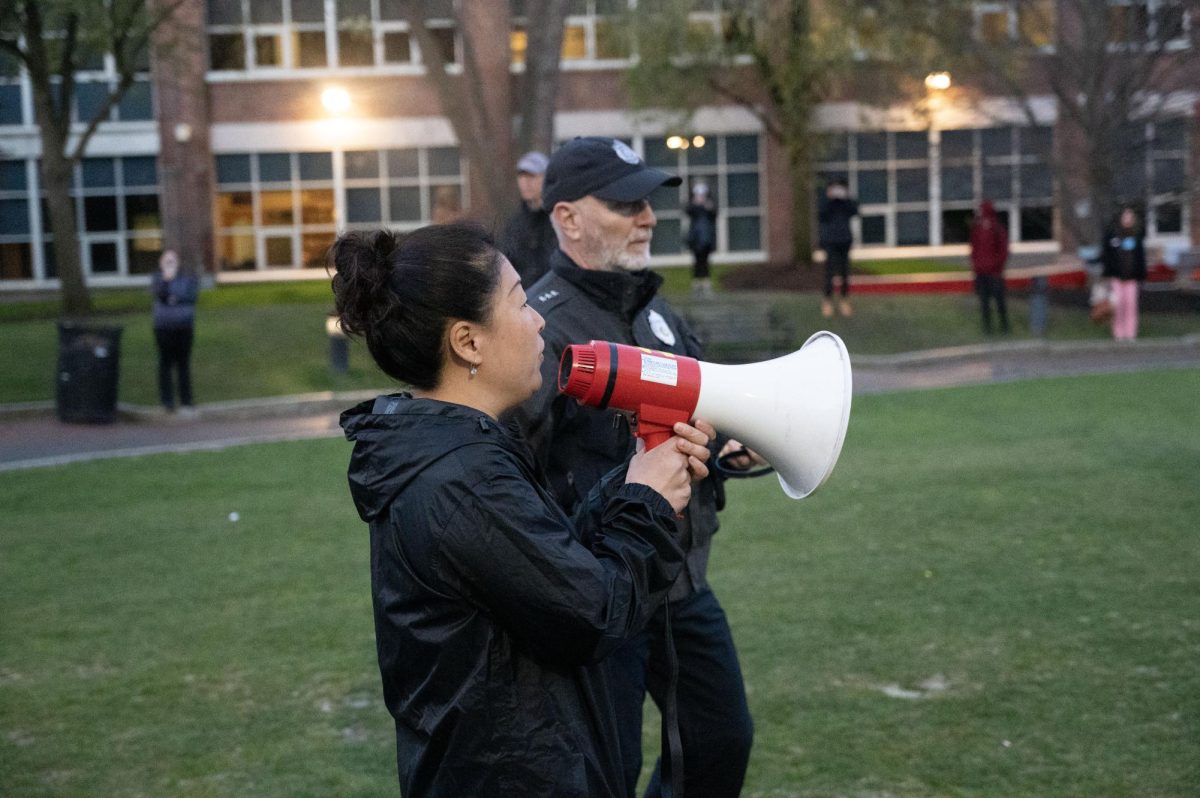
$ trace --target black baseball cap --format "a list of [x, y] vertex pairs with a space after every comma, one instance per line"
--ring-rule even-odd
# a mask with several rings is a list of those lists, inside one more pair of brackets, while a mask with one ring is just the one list
[[545, 175], [542, 194], [543, 207], [549, 210], [558, 202], [573, 201], [589, 195], [602, 199], [624, 202], [632, 202], [646, 198], [653, 190], [661, 186], [679, 186], [682, 178], [648, 166], [629, 146], [618, 140], [601, 137], [577, 137], [562, 146], [552, 154]]

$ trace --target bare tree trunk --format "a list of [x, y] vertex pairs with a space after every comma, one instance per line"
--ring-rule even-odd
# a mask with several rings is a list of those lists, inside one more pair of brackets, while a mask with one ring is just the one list
[[195, 199], [213, 197], [213, 181], [209, 139], [209, 121], [205, 80], [206, 63], [204, 49], [193, 44], [204, 23], [204, 2], [197, 0], [154, 0], [156, 6], [175, 5], [175, 15], [155, 30], [152, 66], [155, 78], [160, 147], [160, 201], [165, 247], [178, 252], [182, 271], [195, 274], [214, 270], [212, 202]]
[[61, 108], [50, 91], [49, 70], [42, 51], [33, 55], [35, 61], [31, 68], [34, 105], [39, 122], [39, 132], [42, 151], [40, 176], [41, 186], [46, 193], [46, 208], [49, 218], [57, 275], [60, 280], [63, 316], [70, 318], [81, 318], [91, 315], [93, 308], [84, 277], [79, 245], [74, 201], [70, 194], [73, 161], [65, 155], [67, 132], [69, 128], [69, 102], [65, 97]]
[[470, 160], [478, 178], [477, 185], [483, 192], [485, 203], [476, 209], [475, 216], [485, 222], [499, 223], [508, 216], [515, 204], [512, 108], [511, 53], [510, 35], [512, 24], [510, 4], [505, 0], [477, 0], [462, 4], [459, 14], [463, 44], [463, 74], [459, 85], [467, 94], [478, 138], [468, 145], [478, 153]]
[[82, 318], [92, 315], [93, 307], [84, 278], [79, 244], [74, 201], [70, 194], [72, 162], [63, 156], [61, 145], [57, 146], [50, 125], [41, 125], [43, 150], [40, 179], [46, 194], [46, 207], [49, 217], [57, 275], [61, 283], [62, 313], [65, 318]]
[[524, 75], [520, 83], [520, 126], [517, 136], [516, 152], [521, 153], [535, 149], [549, 155], [555, 142], [554, 125], [566, 7], [566, 0], [529, 0], [526, 4], [527, 18], [531, 21], [527, 28], [527, 44]]
[[813, 161], [810, 147], [804, 142], [792, 141], [788, 147], [788, 159], [791, 172], [792, 194], [791, 218], [792, 232], [791, 238], [793, 263], [798, 266], [812, 267], [814, 246], [813, 237], [814, 206], [813, 199]]
[[[46, 3], [39, 0], [9, 1], [0, 16], [5, 25], [5, 34], [0, 37], [0, 48], [24, 63], [30, 78], [41, 146], [41, 184], [46, 193], [47, 208], [65, 317], [86, 317], [94, 310], [82, 269], [74, 202], [70, 194], [73, 165], [83, 157], [89, 142], [134, 82], [137, 66], [156, 27], [165, 22], [181, 4], [200, 0], [155, 0], [156, 13], [144, 16], [147, 7], [139, 3]], [[117, 85], [87, 119], [79, 119], [82, 128], [72, 140], [72, 110], [81, 27], [106, 25], [104, 46], [114, 57], [118, 75]]]
[[435, 88], [442, 106], [470, 163], [473, 188], [473, 215], [485, 222], [503, 217], [514, 202], [513, 194], [510, 53], [511, 12], [507, 0], [476, 0], [463, 4], [456, 13], [459, 34], [462, 38], [462, 74], [458, 76], [446, 73], [446, 62], [436, 40], [425, 24], [424, 4], [416, 0], [398, 0], [420, 49], [427, 76]]
[[510, 76], [512, 15], [508, 0], [473, 0], [461, 3], [455, 17], [463, 44], [461, 77], [445, 73], [446, 61], [425, 24], [424, 4], [416, 0], [397, 0], [421, 51], [427, 75], [469, 161], [471, 173], [473, 215], [485, 222], [497, 222], [507, 216], [516, 202], [514, 182], [516, 153], [535, 148], [549, 152], [552, 145], [565, 0], [531, 0], [527, 5], [528, 33], [527, 62], [520, 103], [522, 112], [521, 133], [513, 135], [513, 82]]

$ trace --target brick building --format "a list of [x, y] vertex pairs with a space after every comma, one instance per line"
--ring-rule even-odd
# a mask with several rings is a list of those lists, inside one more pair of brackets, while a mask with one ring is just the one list
[[[322, 254], [337, 230], [389, 226], [403, 231], [431, 222], [438, 206], [471, 212], [475, 176], [424, 72], [419, 48], [392, 0], [185, 0], [172, 28], [161, 31], [152, 65], [96, 135], [76, 173], [76, 202], [85, 271], [93, 285], [135, 284], [153, 269], [164, 240], [172, 241], [195, 266], [216, 272], [220, 280], [293, 278], [323, 274]], [[822, 106], [817, 122], [829, 135], [817, 178], [844, 177], [862, 204], [855, 248], [860, 258], [962, 255], [970, 210], [984, 197], [994, 200], [1009, 225], [1013, 251], [1052, 253], [1073, 248], [1061, 223], [1062, 206], [1043, 153], [1065, 142], [1052, 97], [1035, 97], [1035, 125], [1006, 97], [959, 105], [948, 92], [921, 107], [869, 108], [848, 96]], [[610, 14], [627, 0], [569, 0], [556, 124], [559, 139], [592, 133], [623, 138], [649, 162], [684, 176], [684, 185], [653, 197], [659, 221], [652, 248], [657, 264], [684, 263], [681, 209], [689, 183], [702, 179], [712, 187], [720, 208], [717, 263], [786, 259], [790, 250], [790, 190], [785, 157], [751, 113], [733, 104], [699, 109], [684, 132], [629, 113], [620, 82], [627, 61], [610, 34]], [[0, 66], [0, 290], [53, 286], [55, 266], [38, 189], [39, 144], [28, 82], [18, 69]], [[1173, 91], [1167, 114], [1134, 130], [1146, 142], [1127, 171], [1141, 181], [1135, 188], [1146, 211], [1148, 244], [1166, 255], [1199, 244], [1200, 80]], [[81, 115], [94, 108], [99, 90], [116, 79], [105, 60], [81, 75], [76, 102]], [[463, 56], [446, 0], [429, 0], [437, 39], [452, 62]], [[1009, 2], [977, 3], [976, 18], [982, 32], [1015, 23]], [[1184, 10], [1178, 47], [1191, 53], [1200, 21]], [[512, 33], [513, 73], [489, 76], [503, 87], [522, 66], [524, 36]]]

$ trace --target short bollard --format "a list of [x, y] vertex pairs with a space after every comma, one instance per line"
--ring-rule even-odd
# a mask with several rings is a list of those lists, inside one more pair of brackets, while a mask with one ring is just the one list
[[336, 374], [347, 374], [349, 366], [349, 343], [348, 339], [338, 324], [337, 317], [332, 315], [326, 318], [326, 330], [330, 344], [330, 368]]
[[1029, 305], [1029, 321], [1031, 334], [1035, 337], [1044, 337], [1047, 322], [1048, 304], [1048, 278], [1044, 276], [1034, 276], [1031, 281], [1031, 285]]

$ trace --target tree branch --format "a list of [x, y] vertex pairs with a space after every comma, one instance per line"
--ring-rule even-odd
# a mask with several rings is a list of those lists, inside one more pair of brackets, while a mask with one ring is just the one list
[[106, 122], [112, 110], [122, 99], [134, 81], [134, 72], [126, 72], [120, 79], [116, 88], [109, 93], [100, 109], [94, 114], [79, 137], [69, 156], [72, 161], [83, 158], [88, 143], [100, 125]]
[[733, 102], [747, 110], [759, 119], [767, 133], [775, 140], [782, 143], [784, 136], [783, 131], [777, 120], [759, 103], [755, 102], [748, 97], [737, 91], [723, 82], [720, 75], [715, 72], [708, 72], [708, 85], [716, 94]]

